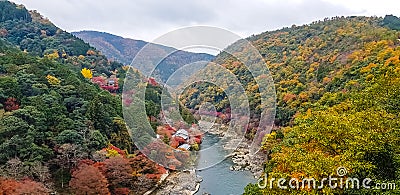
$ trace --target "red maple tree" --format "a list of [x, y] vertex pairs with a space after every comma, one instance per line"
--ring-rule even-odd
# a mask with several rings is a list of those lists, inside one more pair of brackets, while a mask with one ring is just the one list
[[122, 188], [129, 187], [133, 178], [133, 174], [132, 176], [133, 171], [128, 160], [126, 158], [120, 157], [111, 157], [113, 158], [106, 159], [104, 162], [104, 169], [105, 175], [109, 182], [110, 188], [110, 189], [115, 190], [119, 188]]
[[10, 97], [9, 97], [4, 104], [5, 105], [4, 109], [7, 111], [11, 111], [20, 109], [19, 108], [19, 105], [16, 98]]
[[109, 189], [108, 188], [108, 182], [105, 176], [101, 173], [99, 169], [91, 165], [83, 164], [81, 164], [77, 170], [73, 172], [72, 177], [69, 184], [72, 190], [75, 194], [98, 195], [109, 195], [110, 193]]
[[24, 179], [26, 180], [19, 181], [12, 179], [6, 179], [0, 178], [0, 194], [5, 194], [3, 195], [11, 194], [9, 195], [16, 194], [48, 194], [50, 191], [41, 183], [33, 181], [29, 179]]

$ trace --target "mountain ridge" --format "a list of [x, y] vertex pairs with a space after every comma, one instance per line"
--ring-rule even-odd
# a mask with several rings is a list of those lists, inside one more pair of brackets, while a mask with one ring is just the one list
[[125, 38], [118, 35], [114, 35], [110, 33], [90, 30], [82, 30], [84, 31], [70, 32], [75, 36], [94, 46], [96, 48], [100, 50], [108, 57], [113, 60], [117, 60], [124, 64], [128, 65], [132, 60], [124, 58], [124, 52], [126, 56], [125, 49], [122, 42], [125, 41], [130, 45], [133, 47], [133, 53], [136, 54], [141, 48], [145, 46], [148, 42], [142, 40], [138, 40], [129, 38]]
[[213, 60], [215, 56], [209, 54], [203, 53], [196, 53], [185, 51], [179, 50], [172, 47], [162, 45], [134, 39], [128, 38], [124, 38], [120, 36], [104, 32], [92, 31], [82, 31], [78, 32], [72, 32], [72, 34], [80, 38], [86, 42], [94, 46], [109, 58], [122, 63], [126, 65], [130, 65], [132, 61], [138, 52], [147, 44], [151, 44], [151, 52], [156, 52], [160, 56], [165, 54], [166, 58], [160, 62], [160, 63], [157, 67], [156, 72], [157, 76], [161, 77], [162, 81], [166, 81], [171, 74], [184, 65], [199, 61], [209, 61]]

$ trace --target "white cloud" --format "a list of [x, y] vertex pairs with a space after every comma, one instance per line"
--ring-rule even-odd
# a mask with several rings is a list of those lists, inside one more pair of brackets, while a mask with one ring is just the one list
[[198, 1], [176, 0], [163, 1], [149, 0], [100, 0], [96, 1], [90, 0], [14, 0], [14, 2], [24, 4], [29, 9], [35, 9], [47, 17], [58, 26], [68, 31], [89, 30], [97, 30], [132, 38], [150, 41], [171, 30], [185, 26], [194, 25], [210, 25], [227, 29], [246, 37], [252, 34], [257, 34], [269, 30], [280, 28], [294, 24], [298, 25], [308, 23], [326, 17], [348, 15], [372, 15], [383, 16], [387, 14], [400, 15], [397, 1], [385, 0], [376, 1], [324, 0], [255, 0], [251, 1], [233, 0], [210, 0]]
[[378, 0], [380, 1], [372, 0], [325, 0], [337, 5], [342, 5], [345, 7], [358, 13], [354, 15], [356, 15], [375, 16], [373, 15], [380, 16], [384, 16], [390, 14], [400, 16], [400, 2], [393, 0]]

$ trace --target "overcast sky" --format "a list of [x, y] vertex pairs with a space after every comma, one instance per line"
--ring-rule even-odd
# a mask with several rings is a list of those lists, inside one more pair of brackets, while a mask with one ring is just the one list
[[181, 27], [193, 25], [209, 25], [224, 28], [245, 37], [266, 31], [280, 28], [294, 24], [299, 25], [322, 19], [326, 17], [348, 15], [382, 16], [389, 14], [400, 16], [400, 2], [395, 0], [381, 0], [377, 1], [367, 0], [245, 0], [138, 0], [11, 0], [16, 3], [23, 4], [30, 10], [37, 10], [43, 15], [48, 18], [59, 27], [68, 31], [93, 30], [107, 32], [125, 37], [150, 41], [167, 32]]

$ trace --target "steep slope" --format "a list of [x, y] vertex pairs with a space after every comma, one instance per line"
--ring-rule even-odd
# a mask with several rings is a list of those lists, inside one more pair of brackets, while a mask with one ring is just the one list
[[[375, 182], [392, 182], [398, 184], [400, 180], [399, 141], [400, 136], [398, 119], [400, 110], [399, 77], [400, 63], [399, 54], [400, 48], [399, 31], [393, 30], [398, 28], [399, 18], [392, 16], [384, 18], [372, 17], [337, 17], [301, 26], [295, 26], [254, 36], [247, 39], [259, 50], [268, 66], [274, 79], [277, 97], [275, 126], [272, 133], [264, 136], [263, 149], [269, 156], [265, 172], [268, 176], [268, 183], [273, 178], [297, 179], [314, 178], [318, 181], [333, 174], [337, 177], [336, 169], [341, 166], [346, 168], [348, 172], [346, 176], [360, 178], [370, 178]], [[253, 119], [248, 128], [248, 138], [252, 138], [252, 133], [259, 123], [259, 97], [258, 87], [246, 68], [236, 59], [223, 52], [215, 61], [234, 73], [243, 84], [249, 99]], [[180, 98], [188, 108], [198, 109], [199, 102], [212, 100], [219, 112], [229, 112], [229, 102], [224, 94], [218, 93], [218, 87], [202, 83], [193, 86]], [[276, 186], [271, 190], [267, 182], [267, 188], [262, 190], [255, 185], [251, 185], [246, 188], [246, 194], [291, 194], [355, 193], [356, 189], [331, 189], [326, 184], [322, 189], [302, 188], [295, 190], [282, 190]], [[398, 193], [398, 191], [378, 191], [382, 193]], [[359, 193], [369, 193], [366, 188]]]
[[[277, 113], [275, 125], [280, 126], [287, 126], [291, 120], [293, 115], [302, 108], [319, 99], [327, 92], [332, 92], [346, 89], [346, 82], [352, 79], [357, 79], [361, 76], [354, 71], [355, 67], [350, 67], [348, 63], [353, 52], [361, 48], [366, 44], [371, 42], [383, 40], [389, 40], [392, 45], [399, 45], [398, 36], [395, 31], [382, 27], [383, 22], [383, 18], [351, 17], [338, 17], [331, 20], [321, 21], [315, 22], [309, 25], [299, 27], [285, 28], [277, 31], [267, 32], [248, 38], [259, 51], [264, 58], [272, 74], [277, 92]], [[246, 68], [243, 66], [238, 66], [242, 63], [228, 54], [222, 53], [216, 57], [214, 61], [224, 66], [236, 75], [240, 75], [239, 80], [241, 80], [250, 95], [258, 91], [257, 87]], [[200, 91], [195, 92], [182, 97], [188, 107], [193, 108], [190, 100], [196, 100]], [[226, 98], [214, 97], [218, 103], [225, 102], [224, 105], [217, 105], [221, 112], [225, 108], [229, 107], [229, 103], [222, 101]], [[255, 98], [249, 103], [255, 105], [259, 102], [259, 98]], [[211, 96], [214, 92], [206, 91], [205, 93]]]
[[64, 61], [75, 66], [75, 70], [79, 70], [83, 68], [91, 68], [95, 73], [111, 75], [114, 70], [123, 66], [118, 63], [109, 61], [104, 55], [102, 55], [94, 48], [80, 39], [57, 27], [48, 20], [35, 11], [29, 11], [21, 5], [17, 5], [11, 4], [6, 1], [2, 1], [0, 5], [2, 10], [2, 16], [0, 19], [0, 37], [17, 46], [22, 50], [32, 55], [43, 57], [44, 56], [51, 56], [58, 59], [60, 61]]
[[[110, 59], [112, 59], [127, 65], [131, 64], [132, 61], [136, 54], [148, 43], [144, 41], [125, 38], [107, 33], [94, 31], [83, 31], [79, 32], [73, 32], [72, 34], [80, 38], [86, 42], [90, 44], [99, 50]], [[194, 53], [183, 51], [177, 51], [168, 56], [166, 59], [161, 62], [157, 68], [159, 74], [164, 81], [174, 72], [179, 68], [186, 64], [199, 61], [208, 61], [213, 60], [214, 56], [208, 54], [200, 53]], [[158, 55], [167, 55], [176, 50], [176, 49], [169, 47], [157, 44], [153, 44], [153, 52], [158, 53]]]
[[[24, 6], [5, 1], [0, 1], [0, 76], [0, 194], [47, 194], [51, 193], [64, 194], [141, 194], [154, 186], [166, 170], [139, 153], [134, 146], [122, 116], [122, 103], [120, 93], [112, 94], [96, 85], [93, 78], [104, 75], [124, 76], [125, 70], [120, 63], [110, 61], [87, 43], [60, 29], [34, 11], [29, 12]], [[149, 118], [156, 118], [160, 112], [157, 106], [162, 88], [155, 84], [147, 87], [146, 92], [148, 96], [144, 103], [148, 110]], [[159, 121], [152, 120], [155, 129]], [[138, 77], [144, 80], [138, 72]], [[145, 86], [147, 82], [140, 83]]]

